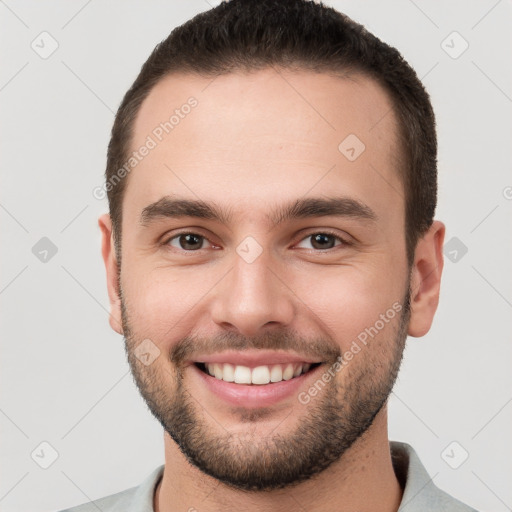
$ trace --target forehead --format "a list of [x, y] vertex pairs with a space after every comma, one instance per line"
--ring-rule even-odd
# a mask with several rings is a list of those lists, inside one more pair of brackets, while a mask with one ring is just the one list
[[317, 195], [342, 187], [342, 192], [354, 196], [374, 196], [377, 190], [381, 191], [380, 197], [372, 197], [378, 209], [402, 196], [402, 186], [398, 171], [397, 124], [390, 99], [382, 87], [373, 80], [359, 74], [341, 78], [327, 74], [269, 68], [248, 73], [237, 72], [208, 78], [193, 74], [174, 74], [166, 77], [156, 84], [142, 104], [134, 124], [131, 151], [138, 152], [145, 146], [151, 147], [129, 173], [123, 209], [137, 207], [139, 212], [148, 204], [171, 193], [204, 199], [221, 199], [228, 204], [240, 204], [241, 211], [248, 211], [250, 199], [259, 200], [264, 197], [274, 204], [285, 195], [291, 199], [313, 192]]

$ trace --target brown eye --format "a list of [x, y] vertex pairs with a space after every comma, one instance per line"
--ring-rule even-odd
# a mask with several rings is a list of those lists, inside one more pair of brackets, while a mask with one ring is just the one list
[[[313, 233], [304, 238], [301, 242], [302, 243], [307, 240], [311, 239], [311, 246], [313, 249], [320, 250], [331, 249], [336, 246], [341, 245], [345, 243], [343, 239], [336, 235], [331, 233], [325, 232], [320, 232], [316, 233]], [[337, 239], [340, 243], [336, 244]], [[304, 248], [310, 248], [309, 246]]]
[[203, 242], [205, 241], [205, 237], [194, 233], [181, 233], [170, 238], [167, 242], [167, 244], [173, 247], [184, 250], [189, 251], [193, 251], [198, 250], [203, 248]]

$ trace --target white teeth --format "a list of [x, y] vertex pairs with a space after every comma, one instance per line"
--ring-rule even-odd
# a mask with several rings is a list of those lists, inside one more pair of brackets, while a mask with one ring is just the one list
[[261, 366], [254, 368], [252, 371], [252, 384], [268, 384], [270, 381], [270, 372], [268, 366]]
[[283, 380], [289, 380], [293, 377], [294, 373], [294, 369], [292, 364], [288, 364], [284, 370], [283, 373]]
[[234, 376], [235, 368], [234, 366], [228, 363], [227, 363], [223, 365], [223, 372], [222, 379], [227, 382], [234, 382], [235, 378]]
[[280, 382], [282, 379], [282, 370], [281, 366], [277, 365], [276, 365], [271, 368], [270, 373], [270, 381], [273, 382]]
[[238, 364], [235, 368], [234, 377], [234, 382], [240, 384], [251, 384], [251, 369], [248, 367], [242, 366], [238, 366]]
[[289, 380], [302, 374], [307, 372], [312, 365], [308, 363], [300, 364], [294, 363], [269, 365], [261, 365], [252, 369], [246, 366], [238, 365], [233, 365], [229, 363], [204, 363], [208, 373], [218, 379], [239, 384], [249, 384], [262, 385]]
[[223, 370], [220, 364], [215, 363], [214, 366], [214, 376], [218, 379], [222, 379], [223, 377]]

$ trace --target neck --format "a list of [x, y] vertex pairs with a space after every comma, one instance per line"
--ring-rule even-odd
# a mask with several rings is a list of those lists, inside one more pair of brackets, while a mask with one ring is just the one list
[[165, 456], [165, 467], [163, 477], [155, 492], [154, 503], [155, 512], [173, 512], [179, 510], [209, 512], [225, 509], [236, 509], [256, 512], [272, 510], [278, 512], [298, 508], [309, 512], [322, 511], [358, 510], [358, 512], [372, 512], [377, 509], [383, 512], [397, 512], [403, 493], [393, 469], [390, 453], [387, 428], [387, 411], [385, 406], [379, 413], [370, 427], [337, 462], [315, 477], [292, 488], [268, 492], [247, 492], [233, 489], [205, 474], [190, 464], [169, 435], [164, 432]]

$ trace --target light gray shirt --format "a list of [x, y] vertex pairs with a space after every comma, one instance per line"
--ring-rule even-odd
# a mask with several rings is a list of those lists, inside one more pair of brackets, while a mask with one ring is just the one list
[[[433, 482], [414, 450], [409, 444], [391, 441], [390, 445], [394, 470], [397, 477], [404, 490], [402, 499], [398, 512], [476, 512], [474, 509], [457, 500], [438, 488]], [[59, 512], [154, 512], [153, 503], [155, 489], [163, 474], [164, 464], [154, 470], [140, 485], [112, 495], [68, 509]]]

